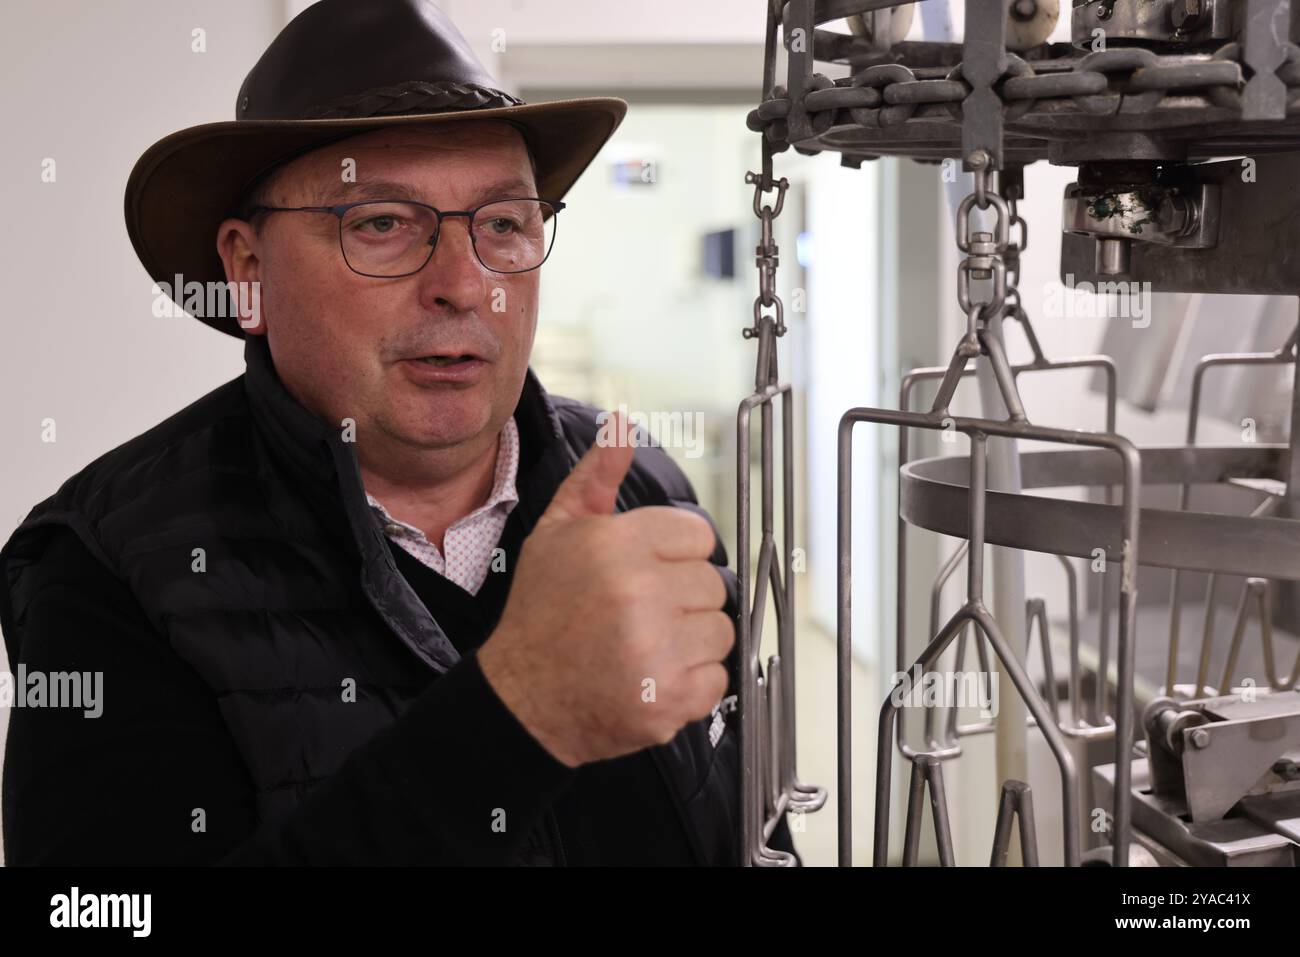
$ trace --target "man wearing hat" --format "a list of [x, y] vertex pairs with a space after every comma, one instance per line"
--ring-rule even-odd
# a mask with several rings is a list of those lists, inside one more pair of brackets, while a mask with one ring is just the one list
[[[188, 284], [229, 283], [230, 296], [183, 302], [203, 323], [244, 340], [247, 372], [84, 468], [31, 512], [0, 552], [0, 616], [12, 673], [103, 673], [103, 713], [26, 706], [12, 711], [3, 782], [4, 841], [9, 864], [213, 863], [740, 864], [735, 577], [711, 522], [670, 457], [592, 406], [548, 394], [530, 368], [540, 269], [554, 243], [564, 195], [624, 117], [624, 101], [598, 97], [530, 105], [499, 91], [455, 27], [429, 0], [321, 0], [287, 25], [239, 89], [236, 120], [184, 129], [154, 144], [135, 165], [126, 189], [127, 230], [146, 271], [179, 302]], [[769, 843], [793, 854], [784, 820]]]

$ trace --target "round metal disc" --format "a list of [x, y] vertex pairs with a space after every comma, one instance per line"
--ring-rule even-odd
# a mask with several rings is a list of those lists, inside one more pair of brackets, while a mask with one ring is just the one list
[[[1060, 14], [1060, 0], [1008, 0], [1008, 15], [1005, 21], [1006, 27], [1006, 46], [1008, 50], [1023, 51], [1043, 44], [1054, 30]], [[1027, 20], [1018, 19], [1017, 10], [1017, 3], [1033, 8], [1032, 16]]]
[[[876, 42], [880, 47], [892, 46], [902, 41], [910, 30], [914, 16], [914, 2], [898, 6], [847, 17], [846, 22], [855, 35], [866, 37]], [[876, 28], [883, 25], [883, 36], [876, 37]]]
[[[1120, 482], [1119, 458], [1112, 452], [1095, 448], [1022, 452], [1020, 458], [1024, 493], [987, 492], [986, 541], [993, 544], [1054, 554], [1089, 558], [1101, 547], [1112, 562], [1123, 559], [1121, 507], [1089, 501], [1078, 501], [1028, 494], [1035, 489], [1108, 486]], [[1142, 507], [1137, 558], [1139, 565], [1300, 581], [1300, 519]], [[1215, 447], [1209, 446], [1146, 448], [1141, 451], [1143, 482], [1154, 484], [1227, 484], [1231, 478], [1280, 478], [1285, 474], [1286, 446], [1261, 444], [1250, 446]], [[900, 469], [901, 515], [907, 523], [961, 539], [969, 535], [968, 458], [961, 455], [910, 461]]]

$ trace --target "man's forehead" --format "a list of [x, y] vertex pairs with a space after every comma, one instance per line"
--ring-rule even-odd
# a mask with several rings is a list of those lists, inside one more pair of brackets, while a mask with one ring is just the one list
[[[528, 153], [522, 133], [511, 125], [498, 121], [479, 120], [385, 128], [332, 143], [298, 159], [281, 170], [280, 185], [332, 186], [340, 182], [340, 167], [346, 159], [356, 163], [356, 186], [366, 183], [405, 183], [408, 189], [418, 189], [420, 180], [438, 175], [440, 166], [453, 162], [457, 164], [457, 176], [505, 183], [509, 181], [529, 182], [533, 179]], [[466, 170], [466, 160], [472, 161], [471, 169]]]

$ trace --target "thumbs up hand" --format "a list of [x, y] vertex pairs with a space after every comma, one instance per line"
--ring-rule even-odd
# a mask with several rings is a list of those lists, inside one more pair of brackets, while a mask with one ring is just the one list
[[687, 722], [706, 717], [727, 690], [727, 673], [722, 663], [734, 643], [734, 624], [722, 610], [727, 595], [721, 574], [707, 559], [714, 549], [714, 533], [707, 520], [686, 510], [668, 506], [648, 506], [613, 515], [618, 490], [633, 460], [634, 446], [595, 443], [567, 476], [521, 549], [518, 568], [498, 627], [478, 651], [479, 667], [500, 698], [531, 734], [558, 760], [571, 767], [634, 752], [651, 745], [668, 743]]

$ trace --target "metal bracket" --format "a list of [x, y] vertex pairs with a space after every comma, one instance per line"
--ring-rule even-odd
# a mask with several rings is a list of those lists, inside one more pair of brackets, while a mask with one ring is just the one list
[[1152, 291], [1276, 295], [1300, 295], [1300, 255], [1279, 255], [1279, 251], [1300, 249], [1300, 154], [1269, 154], [1185, 167], [1185, 171], [1198, 182], [1217, 184], [1219, 192], [1217, 242], [1212, 248], [1192, 248], [1148, 242], [1132, 244], [1130, 258], [1121, 270], [1107, 275], [1096, 267], [1093, 238], [1066, 233], [1062, 238], [1061, 278], [1069, 285], [1120, 280], [1149, 283]]

